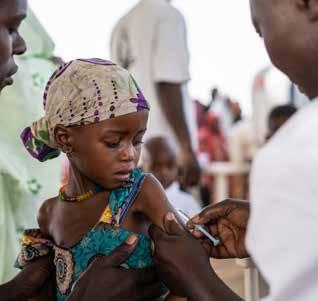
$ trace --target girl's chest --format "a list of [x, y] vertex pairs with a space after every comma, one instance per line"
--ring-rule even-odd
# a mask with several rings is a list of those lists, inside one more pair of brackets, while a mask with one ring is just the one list
[[[65, 300], [67, 297], [73, 284], [89, 266], [93, 261], [100, 257], [107, 256], [125, 241], [133, 232], [118, 227], [105, 224], [100, 224], [99, 226], [90, 231], [75, 245], [70, 249], [65, 249], [54, 246], [55, 256], [54, 262], [56, 267], [57, 284], [58, 288], [58, 300]], [[148, 237], [142, 235], [138, 235], [138, 242], [134, 252], [123, 265], [126, 268], [139, 269], [153, 266], [151, 242]]]
[[[54, 241], [55, 245], [65, 248], [70, 248], [75, 245], [83, 239], [87, 233], [91, 231], [94, 227], [98, 225], [103, 215], [108, 208], [107, 202], [105, 202], [105, 198], [88, 200], [91, 203], [84, 204], [62, 203], [64, 202], [57, 203], [48, 221], [49, 229], [50, 234]], [[127, 213], [121, 225], [122, 228], [132, 232], [144, 235], [147, 235], [149, 223], [142, 213], [138, 210], [138, 206], [133, 205]]]
[[52, 213], [48, 222], [49, 226], [49, 231], [56, 245], [65, 248], [70, 248], [81, 240], [85, 235], [88, 232], [97, 224], [105, 209], [106, 205], [105, 200], [100, 201], [95, 199], [89, 204], [81, 204], [65, 203], [61, 202], [56, 205]]

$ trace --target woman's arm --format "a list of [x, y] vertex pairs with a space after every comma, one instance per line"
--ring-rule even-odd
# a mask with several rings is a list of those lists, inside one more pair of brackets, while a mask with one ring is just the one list
[[[39, 230], [26, 230], [22, 239], [21, 251], [17, 260], [17, 264], [22, 270], [8, 285], [15, 287], [15, 291], [14, 300], [38, 301], [47, 300], [56, 300], [56, 278], [54, 266], [54, 255], [50, 246], [46, 245], [49, 238], [46, 223], [46, 208], [45, 204], [49, 201], [43, 202], [43, 204], [39, 212], [38, 217]], [[37, 249], [40, 256], [36, 256], [32, 260], [28, 260], [24, 255], [28, 248], [32, 247], [33, 243], [35, 249]]]
[[149, 232], [155, 244], [155, 249], [154, 256], [158, 266], [158, 270], [161, 277], [171, 291], [176, 292], [181, 295], [187, 296], [188, 300], [195, 301], [242, 301], [242, 299], [232, 292], [215, 273], [210, 265], [209, 258], [199, 241], [194, 238], [191, 234], [185, 232], [183, 228], [177, 223], [173, 214], [168, 213], [164, 221], [165, 227], [165, 231], [154, 225], [151, 226]]
[[[45, 283], [46, 279], [48, 279], [52, 273], [54, 269], [53, 262], [53, 257], [50, 255], [38, 259], [33, 262], [29, 263], [17, 276], [7, 283], [1, 286], [0, 287], [0, 292], [1, 300], [5, 301], [26, 300], [36, 295], [38, 291], [42, 288]], [[50, 300], [47, 297], [46, 300]]]
[[2, 296], [3, 300], [4, 301], [14, 300], [18, 300], [17, 296], [13, 296], [17, 294], [18, 290], [16, 286], [15, 285], [14, 280], [12, 280], [0, 286], [0, 295]]
[[[176, 213], [173, 207], [170, 203], [167, 198], [164, 190], [161, 184], [156, 178], [150, 175], [145, 178], [140, 194], [136, 203], [138, 208], [137, 210], [147, 217], [152, 224], [156, 225], [164, 231], [164, 217], [168, 212], [172, 212]], [[186, 299], [182, 297], [178, 297], [177, 294], [169, 294], [165, 300], [168, 301], [181, 301]], [[187, 230], [183, 229], [184, 233]], [[182, 223], [181, 219], [179, 222]]]

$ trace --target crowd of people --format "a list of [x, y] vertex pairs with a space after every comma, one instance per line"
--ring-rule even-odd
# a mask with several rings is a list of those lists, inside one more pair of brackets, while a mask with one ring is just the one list
[[[190, 79], [186, 24], [182, 14], [167, 0], [142, 0], [118, 22], [114, 29], [111, 41], [112, 59], [75, 59], [66, 63], [54, 56], [52, 42], [27, 6], [27, 0], [2, 0], [0, 4], [0, 81], [2, 112], [11, 111], [3, 120], [2, 131], [0, 205], [0, 290], [1, 300], [203, 300], [242, 301], [216, 274], [210, 264], [210, 258], [224, 259], [252, 257], [269, 287], [268, 301], [312, 301], [318, 299], [317, 280], [317, 245], [313, 239], [317, 233], [316, 184], [313, 177], [318, 164], [314, 129], [317, 125], [316, 110], [318, 93], [314, 66], [316, 62], [318, 5], [315, 1], [251, 0], [252, 21], [258, 34], [263, 38], [273, 64], [287, 75], [313, 101], [302, 108], [297, 107], [295, 85], [291, 85], [290, 102], [268, 107], [262, 112], [267, 128], [262, 137], [255, 135], [255, 122], [243, 115], [240, 105], [214, 88], [208, 105], [191, 101], [188, 90], [188, 83]], [[234, 165], [251, 164], [246, 194], [251, 201], [229, 200], [214, 204], [214, 178], [205, 173], [205, 163], [212, 164], [216, 162], [227, 162]], [[14, 58], [26, 53], [26, 42], [20, 34], [20, 25], [27, 16], [24, 36], [31, 50], [22, 60]], [[25, 74], [10, 90], [18, 63], [21, 67], [20, 75]], [[28, 34], [33, 37], [35, 31], [44, 43], [28, 43]], [[262, 87], [267, 68], [258, 75], [255, 86]], [[43, 111], [40, 101], [29, 110], [29, 104], [43, 92]], [[237, 182], [233, 179], [230, 183], [230, 192], [235, 194]], [[178, 213], [179, 208], [190, 219], [185, 221]], [[13, 111], [19, 117], [11, 127]], [[200, 231], [203, 224], [209, 236]], [[63, 153], [63, 163], [57, 158]], [[19, 134], [23, 145], [17, 143]], [[22, 271], [12, 269], [16, 258], [15, 266]], [[200, 194], [192, 187], [200, 187]], [[42, 168], [42, 162], [51, 162]], [[22, 246], [17, 246], [18, 236]]]
[[[266, 130], [261, 134], [257, 132], [251, 118], [243, 115], [242, 110], [239, 103], [231, 100], [228, 96], [222, 96], [217, 88], [213, 88], [211, 92], [211, 99], [207, 106], [198, 101], [195, 102], [197, 126], [198, 126], [198, 154], [202, 162], [209, 164], [220, 162], [228, 163], [230, 165], [239, 167], [243, 165], [250, 166], [257, 153], [288, 119], [297, 111], [297, 107], [293, 105], [290, 98], [281, 99], [281, 104], [267, 104], [268, 108], [264, 115], [262, 122], [266, 123]], [[236, 176], [229, 177], [229, 191], [230, 197], [248, 199], [249, 195], [248, 187], [245, 185], [248, 180], [248, 174], [240, 176]], [[203, 174], [201, 178], [201, 198], [204, 205], [208, 205], [215, 202], [215, 180], [213, 175], [209, 175]], [[259, 115], [259, 112], [253, 112], [253, 114]], [[243, 177], [245, 181], [239, 181]], [[266, 98], [261, 101], [266, 102]]]

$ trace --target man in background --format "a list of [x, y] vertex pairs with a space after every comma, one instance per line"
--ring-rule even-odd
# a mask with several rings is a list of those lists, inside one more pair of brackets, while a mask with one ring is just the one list
[[180, 12], [170, 4], [169, 0], [141, 0], [132, 10], [119, 21], [113, 32], [111, 46], [112, 60], [129, 70], [136, 78], [141, 85], [146, 97], [150, 104], [151, 110], [146, 139], [156, 136], [161, 136], [171, 139], [179, 149], [179, 162], [182, 172], [182, 184], [187, 187], [198, 184], [200, 177], [200, 169], [194, 151], [196, 130], [194, 109], [187, 91], [187, 84], [190, 79], [189, 68], [189, 58], [185, 20]]

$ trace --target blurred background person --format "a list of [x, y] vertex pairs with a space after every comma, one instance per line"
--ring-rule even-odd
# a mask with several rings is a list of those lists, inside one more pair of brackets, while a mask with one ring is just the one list
[[188, 94], [187, 85], [190, 79], [189, 66], [189, 56], [186, 24], [183, 16], [176, 8], [172, 6], [169, 0], [142, 0], [123, 17], [114, 28], [111, 41], [111, 54], [112, 60], [130, 71], [141, 85], [146, 97], [150, 102], [151, 110], [146, 138], [161, 136], [169, 138], [178, 148], [178, 159], [182, 173], [182, 186], [187, 187], [198, 184], [200, 177], [200, 169], [194, 150], [196, 143], [196, 131], [194, 107]]
[[145, 172], [152, 173], [161, 183], [171, 204], [177, 209], [180, 209], [188, 215], [192, 217], [200, 212], [201, 208], [198, 200], [195, 200], [192, 195], [181, 190], [178, 180], [178, 173], [179, 173], [177, 161], [177, 153], [174, 147], [167, 138], [161, 137], [153, 137], [146, 141], [144, 147], [142, 165]]
[[[202, 164], [205, 165], [217, 162], [227, 162], [229, 158], [228, 157], [228, 152], [227, 143], [220, 126], [219, 118], [213, 113], [208, 111], [204, 115], [199, 125], [198, 135], [199, 139], [199, 148], [198, 148]], [[200, 188], [202, 201], [204, 206], [209, 205], [214, 199], [214, 189], [215, 181], [214, 177], [208, 174], [203, 173], [201, 179], [201, 183]]]
[[267, 140], [268, 140], [273, 137], [278, 130], [297, 112], [297, 108], [292, 105], [281, 105], [283, 106], [278, 106], [273, 109], [272, 110], [269, 115], [268, 120], [268, 131]]
[[214, 87], [211, 91], [211, 99], [209, 105], [209, 111], [215, 115], [218, 116], [223, 136], [227, 138], [230, 133], [233, 123], [234, 120], [231, 107], [231, 102], [229, 98], [229, 97], [222, 95], [218, 89]]
[[266, 140], [268, 125], [268, 117], [271, 110], [278, 106], [285, 105], [291, 105], [299, 109], [300, 108], [310, 103], [308, 97], [301, 93], [297, 87], [288, 79], [288, 77], [276, 68], [272, 66], [268, 66], [258, 72], [254, 78], [252, 90], [252, 115], [253, 129], [258, 148], [262, 147]]

